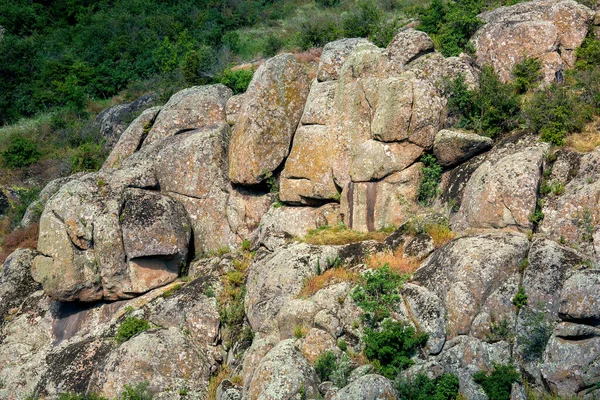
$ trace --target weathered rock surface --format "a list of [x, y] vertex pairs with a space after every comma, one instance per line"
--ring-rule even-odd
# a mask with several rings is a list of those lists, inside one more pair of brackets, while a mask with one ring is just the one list
[[245, 99], [237, 122], [233, 130], [229, 150], [229, 177], [233, 183], [246, 184], [258, 184], [277, 168], [289, 153], [291, 141], [301, 117], [309, 90], [308, 76], [303, 65], [297, 62], [292, 54], [282, 54], [264, 62], [256, 72], [245, 95]]
[[374, 140], [369, 140], [358, 146], [350, 167], [350, 175], [353, 182], [365, 182], [377, 180], [384, 178], [392, 173], [402, 171], [415, 162], [423, 154], [423, 148], [408, 142], [396, 143], [386, 143]]
[[508, 82], [511, 78], [511, 71], [514, 65], [522, 61], [524, 56], [542, 60], [542, 72], [546, 81], [551, 82], [556, 79], [556, 74], [574, 66], [576, 49], [581, 45], [588, 31], [588, 27], [594, 16], [594, 11], [572, 0], [563, 0], [559, 1], [545, 0], [522, 3], [509, 7], [503, 7], [478, 15], [486, 24], [474, 35], [472, 42], [475, 48], [479, 65], [491, 64], [502, 80]]
[[236, 123], [242, 108], [245, 98], [245, 94], [239, 94], [237, 95], [231, 96], [228, 100], [226, 104], [226, 118], [228, 123], [233, 126]]
[[396, 399], [397, 395], [392, 383], [386, 378], [380, 375], [371, 374], [360, 377], [337, 393], [333, 398], [335, 400], [341, 400], [345, 399], [352, 400], [387, 400]]
[[387, 48], [388, 55], [392, 62], [394, 62], [400, 65], [405, 65], [425, 54], [434, 51], [434, 44], [431, 38], [426, 33], [409, 28], [405, 30], [401, 30], [394, 38]]
[[321, 55], [319, 67], [317, 74], [317, 78], [319, 82], [334, 80], [338, 78], [340, 70], [349, 55], [355, 48], [363, 46], [372, 46], [372, 43], [365, 39], [342, 39], [326, 44]]
[[27, 297], [37, 290], [42, 289], [40, 285], [32, 279], [30, 269], [37, 252], [29, 249], [18, 249], [6, 259], [0, 271], [0, 325], [2, 325], [8, 316], [16, 311]]
[[121, 104], [110, 107], [98, 114], [95, 120], [99, 126], [102, 136], [106, 141], [105, 146], [109, 149], [115, 145], [128, 126], [127, 120], [131, 121], [131, 118], [156, 102], [157, 98], [156, 94], [147, 94], [130, 103]]
[[565, 181], [571, 174], [571, 178], [565, 186], [564, 193], [558, 196], [553, 196], [547, 200], [542, 210], [544, 214], [544, 219], [540, 226], [540, 231], [555, 240], [575, 244], [582, 252], [593, 257], [596, 262], [599, 258], [598, 249], [599, 238], [596, 227], [600, 217], [598, 205], [598, 199], [600, 195], [600, 169], [598, 165], [600, 158], [600, 148], [590, 153], [583, 155], [573, 167], [573, 171], [564, 177]]
[[469, 228], [509, 228], [521, 230], [531, 229], [533, 225], [530, 219], [536, 208], [537, 202], [537, 194], [542, 176], [542, 167], [544, 160], [544, 153], [550, 147], [546, 144], [536, 144], [526, 147], [517, 143], [510, 142], [494, 150], [471, 176], [464, 190], [459, 211], [451, 220], [453, 229], [462, 230]]
[[600, 270], [590, 270], [578, 272], [570, 276], [564, 283], [560, 297], [560, 303], [559, 314], [563, 320], [590, 321], [593, 323], [600, 322]]
[[410, 215], [410, 204], [417, 200], [419, 184], [422, 176], [422, 163], [415, 163], [410, 167], [400, 172], [393, 173], [380, 181], [349, 183], [342, 193], [340, 209], [345, 223], [350, 228], [364, 232], [377, 230], [394, 225], [398, 226], [408, 220]]
[[113, 148], [110, 154], [104, 163], [102, 168], [118, 168], [123, 160], [130, 156], [141, 147], [161, 108], [157, 106], [145, 110], [134, 120], [120, 136], [118, 141]]
[[529, 247], [529, 243], [525, 235], [508, 233], [497, 233], [477, 236], [465, 237], [454, 240], [434, 253], [425, 262], [414, 274], [415, 280], [435, 294], [442, 302], [448, 312], [448, 334], [451, 338], [456, 336], [469, 334], [472, 323], [486, 301], [505, 281], [515, 274], [518, 265], [525, 257]]
[[433, 151], [439, 163], [444, 167], [454, 166], [463, 162], [478, 154], [491, 148], [493, 143], [492, 139], [474, 134], [465, 133], [456, 131], [442, 130], [436, 134], [433, 147]]
[[318, 380], [313, 368], [309, 365], [296, 348], [293, 339], [280, 341], [260, 362], [255, 372], [246, 396], [250, 400], [262, 399], [266, 400], [289, 399], [298, 397], [302, 386], [306, 396], [311, 397], [318, 394], [317, 384]]
[[428, 353], [434, 355], [440, 353], [446, 340], [446, 329], [445, 310], [439, 298], [430, 291], [423, 287], [410, 283], [406, 283], [401, 292], [405, 307], [407, 308], [414, 324], [420, 331], [425, 332], [429, 335], [427, 346]]
[[197, 129], [220, 123], [226, 123], [226, 118], [225, 109], [227, 101], [232, 95], [232, 90], [221, 84], [215, 85], [199, 86], [188, 88], [174, 94], [162, 108], [153, 125], [143, 145], [146, 146], [168, 137], [173, 136], [182, 131]]
[[333, 115], [333, 104], [335, 93], [336, 84], [334, 81], [320, 82], [314, 80], [311, 86], [301, 120], [302, 125], [312, 125], [316, 124], [323, 125], [327, 125], [330, 121]]

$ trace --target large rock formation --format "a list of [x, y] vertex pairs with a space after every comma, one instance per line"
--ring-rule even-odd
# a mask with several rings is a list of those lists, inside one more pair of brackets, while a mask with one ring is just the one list
[[480, 65], [491, 64], [503, 81], [510, 81], [513, 66], [521, 61], [526, 57], [539, 59], [542, 63], [542, 71], [545, 81], [550, 82], [561, 79], [562, 72], [575, 65], [575, 50], [580, 46], [587, 34], [589, 25], [595, 16], [593, 11], [573, 0], [544, 0], [523, 3], [486, 12], [478, 17], [487, 23], [476, 32], [472, 40], [477, 56], [477, 60]]

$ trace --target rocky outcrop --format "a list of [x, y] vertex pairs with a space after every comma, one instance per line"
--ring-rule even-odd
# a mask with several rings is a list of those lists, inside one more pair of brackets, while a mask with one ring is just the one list
[[542, 73], [546, 82], [554, 82], [563, 71], [574, 66], [576, 57], [575, 50], [580, 46], [587, 34], [589, 25], [594, 17], [593, 11], [573, 0], [563, 0], [559, 1], [546, 0], [523, 3], [486, 12], [478, 17], [487, 23], [475, 33], [472, 42], [476, 51], [478, 65], [491, 64], [502, 81], [511, 81], [511, 72], [514, 65], [522, 61], [525, 56], [539, 59], [542, 63]]
[[130, 103], [121, 104], [110, 107], [99, 113], [95, 120], [99, 126], [100, 132], [105, 141], [105, 146], [109, 149], [113, 147], [134, 117], [145, 109], [156, 103], [158, 97], [154, 94], [147, 94]]
[[103, 165], [103, 168], [118, 168], [123, 160], [130, 156], [141, 147], [149, 132], [161, 108], [157, 106], [145, 110], [134, 120], [120, 136], [118, 141], [113, 148]]
[[143, 146], [148, 146], [160, 140], [177, 134], [183, 131], [198, 129], [211, 126], [220, 123], [226, 123], [225, 107], [228, 100], [232, 95], [232, 90], [223, 85], [217, 84], [218, 85], [198, 86], [182, 90], [173, 95], [165, 105], [161, 109], [143, 143]]
[[492, 139], [474, 134], [448, 130], [441, 130], [436, 134], [433, 146], [433, 151], [440, 165], [444, 167], [451, 167], [466, 161], [474, 156], [491, 148], [493, 143]]
[[452, 219], [452, 225], [454, 229], [462, 230], [469, 228], [509, 228], [521, 230], [530, 230], [533, 225], [530, 216], [535, 212], [537, 204], [537, 194], [542, 176], [542, 168], [545, 153], [549, 147], [546, 143], [527, 145], [528, 138], [517, 139], [497, 147], [473, 173], [465, 186], [459, 211]]
[[268, 177], [284, 160], [288, 154], [293, 136], [301, 117], [309, 90], [308, 76], [303, 66], [290, 54], [282, 54], [263, 63], [255, 73], [248, 89], [236, 124], [233, 130], [229, 150], [229, 177], [233, 183], [249, 185], [259, 183]]
[[394, 38], [387, 48], [388, 55], [391, 61], [399, 65], [406, 65], [420, 56], [434, 51], [434, 45], [433, 41], [426, 33], [409, 28], [405, 30], [401, 30]]
[[341, 69], [347, 58], [356, 48], [360, 48], [362, 46], [369, 46], [373, 45], [366, 39], [354, 38], [356, 39], [343, 39], [326, 44], [320, 59], [319, 68], [317, 74], [317, 78], [319, 82], [337, 80]]
[[341, 400], [345, 399], [352, 400], [357, 400], [361, 399], [368, 400], [391, 399], [397, 398], [397, 395], [391, 382], [381, 375], [369, 374], [359, 378], [338, 392], [333, 398], [335, 400]]
[[30, 269], [36, 255], [35, 251], [28, 249], [18, 249], [7, 258], [0, 270], [0, 326], [13, 314], [17, 312], [19, 308], [28, 296], [42, 288], [39, 284], [32, 279]]

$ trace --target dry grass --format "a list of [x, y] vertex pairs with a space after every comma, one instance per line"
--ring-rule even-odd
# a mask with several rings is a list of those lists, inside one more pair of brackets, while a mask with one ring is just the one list
[[216, 392], [219, 386], [222, 382], [230, 377], [231, 371], [230, 367], [226, 365], [219, 367], [216, 375], [212, 376], [209, 381], [208, 389], [208, 393], [207, 400], [216, 400]]
[[430, 224], [425, 227], [425, 232], [433, 238], [435, 248], [439, 248], [450, 241], [456, 237], [455, 233], [451, 229], [447, 223], [441, 223], [437, 224]]
[[310, 244], [317, 245], [342, 245], [361, 242], [363, 241], [370, 240], [382, 241], [394, 231], [393, 227], [373, 232], [360, 232], [348, 229], [347, 227], [342, 224], [334, 226], [324, 226], [310, 231], [302, 238], [298, 239], [299, 241]]
[[36, 249], [39, 231], [39, 224], [33, 224], [25, 229], [16, 229], [6, 236], [2, 244], [2, 250], [0, 253], [0, 261], [2, 264], [12, 252], [18, 248], [27, 248]]
[[312, 63], [319, 63], [323, 48], [313, 48], [302, 52], [295, 52], [293, 53], [295, 57], [299, 62], [307, 64]]
[[304, 285], [298, 297], [305, 298], [312, 296], [318, 291], [323, 288], [341, 282], [355, 282], [359, 278], [358, 274], [343, 267], [330, 268], [322, 274], [308, 278], [304, 281]]
[[407, 274], [411, 275], [420, 265], [420, 262], [415, 258], [405, 258], [402, 256], [403, 250], [399, 249], [394, 252], [390, 251], [386, 251], [370, 255], [365, 260], [365, 264], [372, 269], [376, 269], [389, 264], [390, 269], [402, 275]]
[[566, 145], [576, 151], [585, 153], [593, 151], [596, 147], [600, 146], [600, 117], [595, 117], [593, 121], [587, 124], [584, 128], [581, 133], [575, 133], [568, 136], [566, 140]]

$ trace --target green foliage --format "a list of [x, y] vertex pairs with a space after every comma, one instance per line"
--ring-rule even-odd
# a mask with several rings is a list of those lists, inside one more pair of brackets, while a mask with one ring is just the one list
[[527, 305], [528, 297], [523, 286], [519, 286], [518, 292], [514, 296], [512, 301], [513, 305], [519, 309], [520, 309], [526, 305]]
[[318, 356], [315, 365], [315, 370], [321, 381], [328, 381], [333, 373], [336, 367], [337, 363], [337, 359], [333, 351], [327, 351]]
[[[11, 208], [9, 212], [9, 216], [11, 217], [12, 226], [14, 227], [18, 225], [23, 218], [28, 207], [35, 201], [39, 199], [39, 195], [41, 190], [39, 187], [34, 187], [30, 188], [12, 188], [18, 197], [18, 200], [10, 203]], [[43, 210], [43, 209], [39, 208], [38, 212], [40, 216]]]
[[588, 120], [591, 118], [592, 112], [589, 106], [581, 102], [577, 94], [571, 91], [565, 86], [551, 85], [550, 87], [542, 91], [537, 92], [525, 105], [523, 111], [524, 118], [527, 124], [532, 130], [541, 134], [541, 139], [547, 142], [558, 145], [563, 145], [566, 137], [568, 133], [580, 131]]
[[264, 51], [264, 55], [267, 57], [274, 57], [283, 46], [284, 45], [284, 41], [278, 36], [272, 34], [267, 37], [265, 44]]
[[318, 15], [311, 18], [307, 19], [302, 22], [299, 28], [300, 44], [303, 49], [308, 49], [314, 47], [322, 47], [327, 43], [335, 40], [343, 36], [343, 32], [336, 19], [327, 15]]
[[334, 7], [340, 4], [341, 0], [316, 0], [316, 3], [324, 7]]
[[350, 357], [345, 353], [341, 355], [341, 356], [337, 362], [335, 368], [332, 373], [330, 377], [331, 381], [339, 388], [342, 388], [346, 386], [352, 370], [352, 363]]
[[524, 328], [517, 337], [517, 343], [521, 348], [524, 360], [529, 361], [533, 361], [541, 358], [548, 342], [552, 334], [553, 329], [552, 324], [548, 321], [544, 312], [540, 311], [535, 312], [527, 309], [522, 311], [523, 313]]
[[339, 339], [337, 343], [338, 348], [343, 351], [345, 352], [347, 349], [347, 344], [345, 340], [343, 339]]
[[434, 379], [430, 379], [424, 374], [417, 374], [414, 379], [397, 379], [396, 386], [399, 398], [407, 400], [452, 400], [457, 399], [459, 390], [459, 381], [456, 375], [450, 374], [444, 374]]
[[488, 373], [481, 371], [474, 374], [473, 378], [475, 382], [481, 385], [489, 400], [509, 400], [510, 398], [512, 384], [519, 381], [520, 375], [513, 365], [494, 365], [493, 370]]
[[122, 343], [128, 340], [134, 336], [150, 328], [150, 324], [145, 320], [129, 316], [123, 322], [119, 327], [115, 338], [117, 342]]
[[438, 194], [438, 186], [441, 180], [442, 169], [434, 155], [426, 154], [421, 159], [421, 161], [424, 165], [422, 169], [423, 177], [420, 183], [419, 188], [418, 199], [421, 204], [426, 205], [430, 203]]
[[484, 66], [479, 77], [479, 89], [469, 90], [462, 75], [458, 77], [450, 83], [448, 89], [449, 103], [449, 114], [459, 118], [458, 124], [459, 128], [473, 129], [478, 133], [493, 137], [501, 132], [509, 130], [516, 126], [520, 109], [520, 98], [515, 92], [512, 85], [501, 82], [491, 66]]
[[177, 283], [172, 287], [164, 292], [163, 292], [162, 296], [163, 298], [167, 298], [171, 297], [177, 292], [181, 289], [183, 288], [183, 284], [179, 283]]
[[22, 168], [30, 165], [36, 162], [41, 158], [41, 154], [38, 150], [36, 144], [30, 140], [24, 137], [16, 135], [16, 136], [11, 137], [9, 145], [2, 153], [2, 157], [5, 165], [10, 168]]
[[387, 319], [383, 322], [381, 330], [377, 330], [366, 328], [363, 340], [365, 345], [364, 354], [373, 364], [380, 373], [390, 379], [394, 379], [398, 373], [414, 364], [414, 362], [411, 358], [417, 350], [426, 344], [429, 335], [422, 333], [416, 333], [414, 328], [403, 322], [398, 322]]
[[512, 70], [513, 84], [519, 93], [524, 93], [533, 88], [542, 80], [541, 65], [541, 61], [537, 59], [525, 57], [522, 62], [515, 64]]
[[77, 148], [74, 156], [73, 156], [71, 164], [73, 173], [84, 171], [96, 171], [100, 169], [107, 155], [106, 151], [101, 143], [93, 143], [89, 142], [83, 144]]
[[184, 78], [187, 83], [191, 85], [203, 85], [211, 82], [212, 78], [212, 72], [215, 67], [215, 60], [216, 56], [213, 50], [209, 46], [203, 45], [196, 49], [187, 51], [183, 57], [181, 69]]
[[353, 299], [365, 312], [364, 317], [367, 322], [374, 324], [389, 316], [391, 308], [401, 299], [400, 294], [400, 289], [407, 278], [394, 271], [387, 264], [373, 271], [367, 271], [359, 285], [352, 291], [351, 295]]
[[510, 327], [508, 319], [505, 318], [499, 321], [491, 321], [489, 333], [486, 333], [486, 340], [489, 342], [496, 342], [501, 340], [512, 341], [514, 336], [511, 327]]
[[446, 56], [456, 56], [466, 49], [468, 41], [474, 32], [483, 24], [476, 16], [483, 9], [484, 3], [480, 0], [460, 0], [445, 3], [441, 0], [433, 0], [429, 6], [420, 10], [419, 12], [421, 23], [417, 28], [431, 35], [435, 42], [439, 51]]
[[597, 68], [600, 64], [600, 42], [590, 30], [590, 32], [580, 47], [576, 51], [577, 60], [576, 65], [577, 69], [584, 69]]
[[152, 400], [154, 396], [152, 394], [149, 389], [149, 381], [144, 381], [138, 383], [134, 385], [125, 385], [123, 391], [120, 396], [118, 400]]
[[371, 0], [362, 0], [357, 5], [342, 21], [343, 32], [345, 37], [368, 37], [375, 32], [382, 20], [383, 16], [382, 10]]

